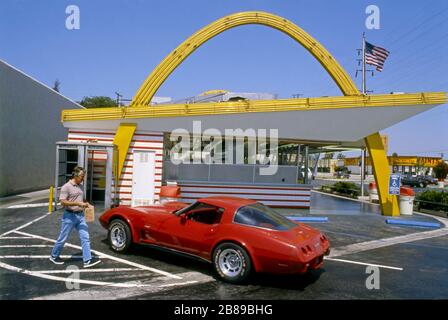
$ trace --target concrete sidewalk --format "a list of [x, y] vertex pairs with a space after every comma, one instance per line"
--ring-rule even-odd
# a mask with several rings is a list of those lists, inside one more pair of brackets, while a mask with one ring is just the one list
[[42, 190], [26, 193], [11, 196], [0, 198], [0, 209], [15, 205], [31, 203], [35, 201], [40, 200], [48, 202], [49, 194], [49, 189], [45, 189], [43, 190]]

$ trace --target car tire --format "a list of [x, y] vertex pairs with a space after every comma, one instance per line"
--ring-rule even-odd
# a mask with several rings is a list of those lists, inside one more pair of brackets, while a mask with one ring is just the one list
[[219, 278], [224, 281], [235, 284], [244, 282], [251, 273], [252, 265], [251, 259], [245, 249], [234, 243], [227, 242], [219, 245], [213, 252], [213, 262], [214, 268]]
[[108, 233], [108, 238], [109, 244], [112, 250], [116, 252], [123, 253], [129, 250], [132, 243], [132, 234], [130, 228], [126, 222], [120, 219], [115, 219], [109, 224]]

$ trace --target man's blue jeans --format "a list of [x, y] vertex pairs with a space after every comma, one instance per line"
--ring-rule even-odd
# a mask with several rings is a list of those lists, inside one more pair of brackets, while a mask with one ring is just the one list
[[52, 258], [58, 258], [63, 248], [65, 243], [69, 237], [71, 233], [74, 228], [78, 231], [81, 243], [82, 249], [83, 258], [84, 262], [85, 262], [91, 259], [90, 239], [89, 238], [88, 227], [83, 212], [75, 214], [65, 211], [62, 218], [62, 226], [60, 234], [56, 242], [51, 254]]

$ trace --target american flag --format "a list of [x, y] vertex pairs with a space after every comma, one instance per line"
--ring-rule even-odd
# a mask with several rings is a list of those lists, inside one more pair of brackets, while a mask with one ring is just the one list
[[380, 72], [383, 70], [383, 65], [389, 54], [389, 51], [381, 47], [375, 46], [371, 44], [366, 41], [365, 44], [365, 59], [366, 63], [372, 65], [376, 66], [376, 70]]

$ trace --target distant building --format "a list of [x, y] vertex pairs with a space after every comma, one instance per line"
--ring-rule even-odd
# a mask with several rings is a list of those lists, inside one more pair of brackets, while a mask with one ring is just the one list
[[173, 100], [172, 99], [171, 97], [160, 97], [156, 96], [152, 98], [151, 103], [152, 104], [154, 105], [159, 104], [164, 104], [169, 103]]
[[[405, 173], [416, 174], [432, 174], [432, 168], [439, 163], [443, 159], [440, 157], [431, 157], [409, 156], [389, 156], [388, 159], [391, 170], [391, 172], [400, 173], [407, 174]], [[352, 173], [356, 174], [360, 174], [361, 157], [352, 157], [343, 159], [338, 161], [338, 166], [346, 166]], [[366, 159], [366, 165], [368, 172], [371, 172], [371, 162], [369, 156]]]
[[0, 59], [0, 196], [4, 196], [47, 188], [54, 183], [55, 151], [55, 142], [66, 138], [67, 130], [61, 123], [61, 110], [69, 108], [83, 108], [83, 107]]
[[176, 103], [194, 103], [215, 102], [219, 102], [237, 100], [272, 100], [277, 99], [277, 95], [269, 93], [261, 93], [239, 92], [232, 92], [225, 90], [210, 90], [195, 96], [186, 98], [173, 102]]

